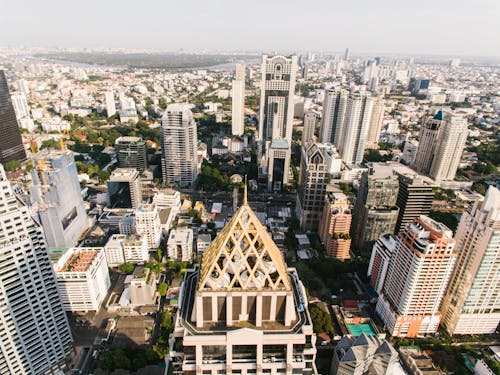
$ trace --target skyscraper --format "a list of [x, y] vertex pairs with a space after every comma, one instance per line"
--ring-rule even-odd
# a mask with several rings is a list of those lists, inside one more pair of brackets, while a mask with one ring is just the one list
[[341, 138], [336, 145], [343, 160], [347, 164], [359, 164], [363, 161], [364, 153], [372, 111], [373, 100], [369, 95], [358, 93], [353, 93], [348, 96], [346, 107], [345, 116]]
[[74, 246], [85, 230], [89, 227], [89, 223], [81, 193], [76, 164], [72, 151], [66, 150], [44, 149], [33, 156], [32, 162], [35, 168], [31, 172], [33, 183], [30, 188], [31, 202], [43, 228], [47, 246], [51, 248], [65, 248]]
[[384, 117], [384, 100], [381, 98], [376, 98], [373, 102], [373, 106], [370, 121], [368, 128], [366, 143], [366, 148], [374, 148], [377, 146], [379, 139]]
[[315, 361], [316, 350], [315, 345], [316, 338], [313, 329], [304, 288], [294, 268], [287, 268], [281, 253], [248, 204], [245, 193], [243, 204], [206, 250], [201, 266], [186, 271], [181, 289], [181, 296], [168, 358], [174, 374], [189, 374], [197, 372], [242, 373], [289, 373], [316, 374]]
[[162, 171], [164, 184], [171, 185], [183, 188], [192, 188], [197, 178], [198, 171], [197, 154], [197, 126], [192, 113], [187, 104], [170, 104], [167, 108], [162, 118], [161, 135], [162, 163]]
[[0, 135], [0, 163], [5, 163], [14, 160], [22, 161], [26, 159], [25, 150], [23, 144], [19, 127], [17, 122], [16, 115], [11, 99], [5, 74], [3, 70], [0, 70]]
[[261, 85], [259, 128], [258, 133], [259, 161], [262, 175], [267, 175], [268, 190], [279, 190], [284, 186], [288, 184], [288, 180], [291, 154], [292, 127], [294, 107], [293, 103], [297, 66], [297, 55], [287, 56], [271, 56], [263, 55], [261, 69]]
[[445, 113], [439, 134], [438, 140], [434, 152], [434, 156], [429, 175], [438, 182], [445, 180], [454, 180], [460, 162], [467, 138], [468, 132], [468, 126], [467, 119], [463, 116], [450, 113]]
[[24, 94], [13, 94], [11, 97], [12, 102], [16, 114], [16, 118], [19, 120], [23, 118], [29, 117], [30, 113], [30, 109], [27, 102], [26, 97]]
[[112, 91], [106, 91], [105, 94], [105, 105], [108, 118], [109, 117], [114, 116], [116, 113], [116, 107], [114, 95]]
[[382, 163], [374, 163], [369, 166], [369, 171], [363, 173], [358, 191], [354, 213], [353, 224], [351, 230], [355, 247], [359, 253], [370, 253], [374, 242], [383, 235], [393, 233], [396, 225], [399, 210], [396, 204], [399, 185], [397, 177], [391, 165]]
[[328, 256], [338, 259], [343, 260], [350, 258], [350, 252], [351, 238], [349, 233], [352, 219], [350, 207], [347, 197], [342, 193], [330, 193], [325, 194], [324, 205], [318, 233], [321, 240], [325, 247], [326, 252]]
[[396, 204], [399, 208], [399, 213], [395, 230], [395, 233], [397, 233], [413, 220], [421, 215], [428, 215], [430, 211], [434, 197], [432, 186], [425, 182], [421, 176], [415, 175], [409, 175], [398, 173], [399, 187]]
[[315, 137], [314, 135], [317, 121], [317, 116], [315, 112], [310, 110], [305, 113], [304, 117], [304, 121], [302, 137], [302, 145], [304, 146], [309, 142], [313, 142]]
[[421, 216], [406, 226], [397, 239], [396, 246], [392, 254], [389, 266], [377, 304], [376, 311], [384, 322], [386, 328], [392, 336], [401, 337], [416, 337], [420, 335], [433, 334], [437, 331], [441, 319], [440, 308], [444, 294], [455, 264], [456, 256], [453, 252], [455, 243], [452, 231], [442, 224], [435, 221], [426, 216]]
[[232, 134], [238, 136], [242, 135], [244, 131], [244, 113], [245, 91], [245, 65], [240, 64], [236, 64], [235, 78], [232, 82], [232, 121], [231, 119], [232, 127]]
[[147, 152], [146, 141], [139, 137], [126, 136], [115, 139], [115, 149], [117, 156], [119, 168], [134, 168], [143, 173], [147, 168]]
[[442, 305], [443, 323], [444, 327], [450, 335], [459, 334], [488, 334], [495, 333], [500, 320], [500, 191], [492, 186], [488, 190], [484, 201], [477, 202], [470, 213], [464, 211], [456, 235], [456, 243], [457, 263]]
[[443, 115], [442, 111], [438, 111], [434, 117], [425, 119], [420, 130], [419, 144], [415, 155], [414, 168], [420, 173], [428, 175], [429, 174], [434, 157], [439, 133], [443, 119]]
[[347, 96], [347, 92], [341, 89], [333, 89], [325, 92], [325, 97], [323, 101], [323, 111], [320, 130], [320, 142], [327, 142], [335, 144], [337, 147], [342, 135], [343, 124], [346, 106]]
[[323, 208], [326, 188], [332, 174], [340, 173], [341, 161], [335, 149], [331, 144], [314, 143], [310, 143], [302, 148], [300, 170], [297, 191], [297, 212], [302, 230], [317, 231]]
[[40, 374], [64, 368], [65, 360], [72, 351], [72, 339], [69, 325], [58, 292], [55, 277], [45, 243], [42, 229], [32, 219], [27, 207], [23, 205], [17, 200], [7, 179], [3, 168], [0, 164], [0, 298], [2, 309], [0, 324], [0, 374]]
[[375, 243], [371, 255], [369, 266], [367, 274], [370, 280], [370, 285], [376, 292], [380, 294], [385, 281], [391, 258], [398, 242], [397, 236], [390, 234], [380, 237]]

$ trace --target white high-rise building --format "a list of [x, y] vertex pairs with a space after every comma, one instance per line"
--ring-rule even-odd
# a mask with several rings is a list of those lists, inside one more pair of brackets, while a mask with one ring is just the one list
[[161, 135], [162, 163], [162, 173], [164, 184], [177, 186], [182, 188], [193, 187], [197, 177], [198, 171], [197, 148], [197, 126], [188, 104], [171, 104], [167, 108], [162, 118]]
[[455, 264], [456, 256], [453, 251], [455, 243], [452, 231], [442, 224], [422, 215], [406, 226], [397, 239], [395, 247], [392, 251], [389, 265], [377, 303], [376, 310], [391, 335], [398, 337], [416, 337], [437, 332], [441, 319], [440, 307]]
[[30, 197], [33, 208], [43, 227], [48, 248], [65, 248], [75, 246], [81, 235], [89, 226], [89, 222], [82, 197], [75, 160], [72, 152], [68, 150], [45, 149], [34, 155], [32, 162], [35, 167], [31, 172], [33, 183], [30, 188]]
[[372, 111], [373, 99], [365, 94], [355, 93], [348, 96], [346, 107], [345, 116], [340, 138], [337, 145], [335, 140], [334, 144], [338, 147], [340, 155], [345, 163], [351, 165], [356, 164], [360, 164], [363, 160], [364, 153]]
[[244, 113], [245, 91], [245, 65], [240, 64], [236, 64], [235, 78], [232, 82], [232, 134], [237, 136], [241, 136], [244, 131]]
[[141, 204], [135, 212], [136, 222], [136, 229], [137, 233], [146, 237], [149, 250], [150, 249], [156, 249], [160, 244], [162, 236], [162, 227], [158, 209], [155, 204]]
[[445, 113], [439, 134], [438, 141], [434, 153], [434, 157], [430, 171], [430, 176], [438, 182], [445, 180], [454, 180], [460, 162], [467, 138], [468, 132], [468, 126], [467, 119], [463, 116], [449, 113]]
[[381, 98], [376, 98], [373, 102], [372, 114], [371, 115], [366, 142], [366, 148], [374, 148], [377, 146], [379, 139], [384, 117], [384, 100]]
[[304, 146], [309, 142], [314, 142], [315, 140], [315, 132], [317, 120], [317, 116], [315, 112], [313, 111], [307, 111], [304, 116], [304, 122], [302, 136], [302, 145]]
[[20, 120], [18, 119], [26, 118], [30, 116], [30, 109], [27, 102], [26, 97], [24, 94], [15, 94], [11, 95], [12, 104], [13, 104], [17, 119]]
[[72, 351], [72, 339], [70, 329], [57, 288], [56, 280], [46, 247], [42, 228], [31, 218], [28, 208], [20, 203], [16, 198], [2, 166], [0, 164], [0, 304], [2, 311], [0, 315], [0, 373], [20, 375], [29, 374], [42, 374], [65, 368], [65, 361]]
[[294, 107], [293, 103], [297, 66], [297, 55], [287, 56], [272, 56], [262, 55], [260, 90], [261, 88], [258, 138], [260, 171], [262, 175], [267, 175], [268, 190], [279, 190], [288, 183], [291, 154], [292, 131]]
[[487, 192], [485, 199], [476, 203], [471, 212], [464, 212], [457, 230], [455, 250], [458, 254], [457, 263], [442, 305], [443, 325], [449, 334], [494, 334], [500, 321], [500, 191], [492, 185]]
[[442, 111], [438, 111], [436, 115], [432, 118], [426, 118], [421, 127], [419, 138], [419, 142], [413, 165], [418, 172], [424, 174], [429, 174], [434, 157], [436, 145], [438, 141], [439, 133], [443, 119], [443, 115]]
[[105, 94], [105, 105], [107, 113], [107, 116], [110, 117], [116, 114], [116, 107], [114, 95], [112, 91], [106, 91]]
[[54, 266], [56, 274], [58, 288], [64, 307], [66, 311], [98, 311], [105, 299], [111, 283], [104, 250], [103, 248], [69, 248], [63, 255]]
[[323, 113], [321, 121], [320, 136], [320, 142], [327, 143], [334, 143], [338, 148], [338, 143], [342, 136], [342, 130], [346, 106], [347, 96], [347, 92], [340, 89], [333, 89], [325, 92], [325, 97], [323, 101]]

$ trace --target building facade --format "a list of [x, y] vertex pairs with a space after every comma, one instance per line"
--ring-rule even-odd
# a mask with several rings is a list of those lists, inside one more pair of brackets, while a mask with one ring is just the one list
[[456, 256], [453, 251], [455, 243], [452, 231], [442, 224], [435, 221], [426, 216], [420, 216], [411, 223], [399, 234], [395, 249], [392, 253], [388, 270], [376, 306], [376, 310], [391, 335], [397, 337], [417, 337], [435, 333], [438, 329], [441, 319], [440, 307], [455, 264]]
[[315, 132], [317, 120], [317, 116], [315, 112], [310, 110], [305, 113], [304, 118], [304, 122], [302, 136], [302, 145], [305, 147], [307, 143], [316, 141], [315, 140]]
[[384, 118], [384, 113], [385, 107], [383, 98], [374, 98], [372, 112], [368, 129], [367, 137], [366, 142], [366, 148], [377, 148], [382, 127]]
[[341, 89], [333, 89], [325, 92], [325, 97], [323, 101], [323, 111], [320, 129], [320, 142], [328, 142], [334, 144], [338, 147], [338, 143], [342, 137], [343, 122], [344, 120], [348, 93]]
[[244, 114], [245, 92], [245, 65], [240, 64], [236, 64], [235, 78], [232, 82], [232, 117], [231, 121], [232, 127], [232, 135], [239, 136], [243, 135], [244, 131]]
[[434, 117], [425, 119], [420, 131], [419, 142], [413, 165], [416, 170], [420, 173], [428, 175], [432, 166], [434, 155], [439, 133], [443, 119], [443, 114], [440, 110]]
[[294, 106], [293, 100], [294, 96], [297, 66], [297, 56], [293, 55], [288, 57], [282, 56], [271, 56], [263, 55], [261, 68], [259, 129], [258, 130], [258, 155], [261, 174], [266, 176], [268, 190], [280, 190], [288, 184], [291, 153], [292, 129]]
[[111, 207], [116, 208], [136, 208], [141, 204], [142, 198], [142, 191], [139, 176], [139, 171], [133, 168], [117, 168], [112, 173], [107, 183]]
[[8, 83], [4, 71], [0, 69], [0, 132], [2, 135], [0, 138], [0, 163], [4, 163], [15, 160], [18, 161], [22, 161], [26, 159], [26, 155], [14, 108], [12, 102], [8, 86]]
[[330, 193], [325, 194], [322, 214], [319, 227], [318, 234], [325, 247], [327, 255], [336, 259], [345, 260], [350, 258], [350, 254], [351, 238], [349, 233], [352, 219], [350, 205], [346, 195], [342, 193]]
[[59, 293], [66, 311], [80, 311], [84, 312], [93, 311], [98, 311], [105, 299], [111, 283], [104, 248], [69, 248], [63, 255], [54, 265]]
[[115, 102], [114, 93], [111, 91], [107, 91], [106, 90], [104, 99], [105, 103], [104, 103], [106, 108], [107, 116], [110, 117], [115, 115], [117, 111], [116, 110], [116, 106]]
[[169, 237], [167, 243], [167, 253], [169, 258], [176, 261], [192, 261], [193, 255], [193, 230], [189, 228], [177, 228], [170, 231]]
[[380, 294], [385, 281], [390, 261], [398, 240], [396, 236], [391, 234], [380, 237], [375, 243], [371, 255], [369, 266], [367, 274], [370, 280], [370, 285], [376, 292]]
[[491, 185], [483, 202], [477, 202], [470, 213], [464, 212], [456, 233], [456, 241], [457, 263], [442, 305], [443, 325], [450, 335], [459, 334], [494, 334], [500, 321], [500, 191]]
[[316, 353], [315, 343], [316, 339], [308, 311], [306, 294], [295, 269], [287, 268], [280, 251], [249, 206], [245, 197], [242, 205], [205, 252], [201, 266], [187, 271], [185, 275], [179, 299], [179, 306], [167, 362], [172, 368], [174, 374], [219, 373], [231, 374], [286, 373], [317, 374], [314, 362]]
[[188, 104], [171, 104], [167, 108], [162, 118], [161, 135], [162, 163], [162, 174], [164, 183], [168, 185], [184, 188], [193, 188], [198, 174], [197, 145], [197, 126]]
[[65, 368], [65, 363], [72, 350], [72, 338], [70, 329], [57, 288], [56, 280], [46, 246], [42, 228], [31, 218], [28, 208], [17, 200], [7, 179], [3, 168], [0, 164], [0, 300], [2, 308], [0, 327], [0, 373], [21, 375], [28, 374], [41, 374]]
[[139, 137], [124, 136], [116, 139], [115, 144], [115, 149], [118, 161], [118, 166], [121, 168], [134, 168], [143, 173], [147, 168], [147, 150], [146, 141]]
[[145, 236], [147, 240], [147, 244], [149, 249], [156, 250], [160, 245], [162, 237], [162, 226], [159, 211], [155, 204], [141, 204], [135, 212], [136, 224], [136, 230], [137, 234]]
[[31, 204], [42, 225], [46, 239], [46, 243], [49, 248], [66, 248], [74, 246], [81, 236], [89, 226], [89, 222], [81, 192], [76, 165], [72, 151], [66, 150], [44, 149], [36, 154], [31, 161], [34, 167], [31, 173], [33, 183], [30, 188]]

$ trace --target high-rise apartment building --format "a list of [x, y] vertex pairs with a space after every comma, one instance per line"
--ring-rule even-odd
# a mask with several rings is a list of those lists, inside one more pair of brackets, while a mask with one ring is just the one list
[[422, 216], [407, 225], [399, 235], [395, 248], [392, 254], [389, 266], [377, 304], [376, 311], [384, 322], [386, 328], [392, 336], [401, 337], [415, 337], [428, 334], [434, 334], [437, 330], [441, 320], [440, 309], [443, 297], [455, 265], [456, 255], [453, 250], [455, 244], [452, 231], [442, 224], [433, 220], [426, 216]]
[[42, 229], [31, 217], [28, 208], [20, 203], [16, 198], [3, 169], [0, 164], [0, 303], [2, 310], [0, 324], [0, 373], [21, 375], [26, 374], [42, 374], [64, 368], [65, 362], [72, 350], [72, 339], [69, 325], [59, 296], [55, 277], [46, 247]]
[[320, 142], [328, 142], [334, 144], [338, 147], [338, 144], [342, 136], [343, 123], [345, 114], [347, 98], [348, 94], [345, 90], [339, 89], [333, 89], [325, 92], [325, 97], [323, 101], [323, 111], [320, 129], [320, 137], [319, 135]]
[[347, 164], [360, 164], [363, 160], [368, 130], [370, 123], [373, 103], [373, 99], [369, 95], [358, 93], [353, 93], [348, 96], [346, 104], [346, 108], [344, 122], [340, 140], [338, 145], [334, 143], [338, 148], [343, 161]]
[[76, 164], [73, 153], [68, 150], [44, 149], [33, 156], [32, 161], [34, 168], [31, 173], [33, 183], [30, 188], [31, 203], [44, 231], [47, 247], [52, 248], [66, 248], [74, 246], [81, 236], [89, 226], [89, 222], [81, 192]]
[[300, 170], [297, 191], [297, 212], [302, 230], [313, 231], [317, 231], [323, 208], [326, 189], [332, 175], [340, 173], [341, 161], [335, 149], [331, 144], [315, 143], [310, 143], [302, 148]]
[[12, 102], [16, 114], [16, 118], [19, 120], [30, 116], [30, 109], [25, 95], [21, 93], [22, 94], [13, 94], [11, 97]]
[[441, 308], [444, 327], [450, 335], [459, 334], [490, 334], [495, 332], [500, 321], [500, 191], [491, 186], [488, 190], [483, 202], [477, 202], [470, 213], [464, 211], [456, 233], [456, 243], [457, 263]]
[[378, 144], [384, 118], [384, 110], [385, 110], [383, 98], [374, 98], [372, 111], [368, 128], [366, 143], [366, 148], [376, 148]]
[[137, 233], [146, 237], [147, 238], [148, 248], [154, 250], [160, 246], [162, 235], [162, 230], [161, 221], [159, 211], [154, 203], [152, 204], [142, 204], [137, 208], [135, 212], [136, 222], [136, 229]]
[[460, 162], [467, 138], [468, 132], [468, 126], [467, 119], [463, 116], [449, 113], [445, 113], [439, 134], [438, 140], [434, 152], [434, 156], [429, 175], [438, 182], [445, 180], [454, 180]]
[[293, 102], [297, 67], [297, 55], [287, 56], [271, 56], [263, 55], [261, 69], [261, 81], [260, 110], [258, 136], [258, 156], [262, 175], [267, 175], [267, 185], [269, 190], [281, 190], [288, 182], [290, 163], [294, 106]]
[[443, 119], [443, 111], [438, 111], [434, 117], [425, 119], [421, 127], [419, 139], [419, 144], [416, 153], [413, 165], [416, 170], [420, 173], [428, 175], [433, 161], [439, 133]]
[[54, 266], [56, 274], [58, 288], [64, 307], [66, 311], [98, 311], [105, 299], [111, 283], [104, 250], [103, 248], [69, 248], [61, 257]]
[[315, 140], [315, 131], [317, 120], [317, 116], [315, 112], [310, 110], [306, 112], [304, 116], [304, 120], [302, 136], [302, 145], [304, 146], [309, 142], [314, 142]]
[[372, 251], [368, 270], [367, 274], [370, 280], [370, 284], [375, 291], [380, 294], [385, 281], [391, 258], [397, 243], [398, 243], [398, 238], [394, 235], [388, 234], [379, 238], [375, 243]]
[[111, 91], [106, 91], [105, 94], [105, 105], [108, 118], [109, 117], [114, 116], [116, 113], [116, 106], [115, 102], [114, 93]]
[[241, 64], [236, 64], [235, 78], [232, 82], [232, 121], [231, 119], [232, 127], [232, 135], [241, 136], [244, 132], [244, 113], [245, 91], [245, 65]]
[[390, 164], [382, 163], [372, 163], [369, 167], [369, 171], [362, 174], [356, 202], [351, 233], [353, 237], [355, 247], [359, 253], [370, 253], [373, 245], [377, 239], [386, 234], [394, 233], [399, 211], [396, 205], [399, 185], [398, 178]]
[[349, 233], [352, 219], [349, 201], [344, 193], [334, 193], [330, 192], [325, 195], [323, 209], [318, 234], [325, 247], [327, 255], [336, 259], [345, 260], [350, 258], [350, 252], [351, 238]]
[[245, 196], [242, 205], [204, 253], [201, 266], [186, 271], [182, 285], [178, 311], [168, 359], [174, 374], [215, 373], [235, 374], [270, 373], [288, 373], [315, 374], [316, 339], [308, 309], [306, 292], [294, 268], [287, 268], [280, 251], [248, 204]]
[[167, 108], [162, 118], [161, 135], [162, 161], [162, 173], [164, 184], [185, 188], [189, 188], [194, 187], [198, 172], [197, 149], [197, 126], [192, 113], [187, 104], [171, 104]]
[[337, 148], [344, 162], [349, 165], [358, 164], [362, 162], [372, 114], [373, 100], [368, 94], [356, 92], [349, 94], [345, 91], [340, 89], [328, 90], [325, 94], [323, 114], [320, 133], [320, 141], [333, 143]]
[[26, 159], [26, 155], [15, 113], [8, 87], [8, 83], [4, 71], [0, 69], [0, 135], [0, 163], [5, 163], [14, 160], [22, 161]]
[[395, 230], [396, 234], [408, 224], [421, 215], [428, 215], [430, 211], [434, 197], [434, 193], [431, 186], [421, 176], [398, 173], [399, 187], [396, 205], [400, 208]]
[[127, 136], [116, 138], [115, 145], [115, 149], [118, 161], [118, 166], [121, 168], [134, 168], [143, 173], [147, 168], [147, 150], [146, 141], [139, 137]]
[[116, 208], [136, 208], [141, 204], [142, 198], [142, 191], [139, 176], [139, 171], [133, 168], [117, 168], [112, 173], [107, 184], [111, 207]]

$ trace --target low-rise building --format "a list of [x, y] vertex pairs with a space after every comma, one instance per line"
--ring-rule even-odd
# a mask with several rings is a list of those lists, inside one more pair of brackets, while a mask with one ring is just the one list
[[69, 248], [54, 265], [59, 293], [64, 307], [66, 311], [98, 311], [105, 299], [109, 288], [111, 284], [108, 271], [108, 268], [103, 248]]
[[169, 236], [167, 244], [167, 249], [168, 257], [176, 261], [191, 261], [193, 253], [193, 233], [192, 229], [181, 227], [182, 228], [172, 229]]

